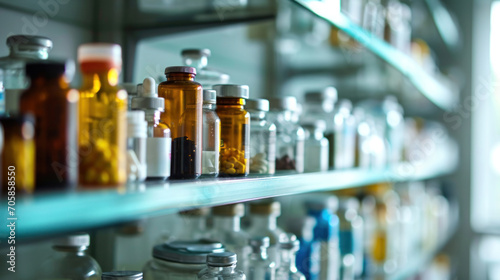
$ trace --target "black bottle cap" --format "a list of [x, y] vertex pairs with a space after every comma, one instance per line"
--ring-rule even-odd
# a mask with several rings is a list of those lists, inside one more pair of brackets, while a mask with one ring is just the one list
[[39, 77], [50, 78], [56, 78], [60, 76], [65, 74], [67, 67], [65, 62], [49, 61], [51, 62], [37, 62], [27, 63], [25, 71], [27, 76], [31, 78], [31, 79]]

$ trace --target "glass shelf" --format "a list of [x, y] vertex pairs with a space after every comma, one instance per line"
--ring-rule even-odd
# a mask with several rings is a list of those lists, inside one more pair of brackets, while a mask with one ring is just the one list
[[[379, 182], [392, 181], [423, 180], [451, 173], [455, 169], [455, 164], [428, 165], [424, 168], [413, 169], [410, 164], [401, 164], [396, 167], [378, 170], [353, 169], [349, 170], [299, 174], [283, 174], [272, 176], [250, 176], [246, 178], [224, 178], [183, 181], [148, 182], [142, 184], [128, 185], [120, 189], [88, 190], [78, 190], [70, 192], [40, 193], [17, 197], [15, 206], [17, 222], [16, 238], [37, 238], [67, 232], [94, 228], [141, 219], [148, 216], [169, 214], [184, 209], [245, 201], [268, 197], [273, 197], [319, 191], [336, 190], [367, 185]], [[4, 199], [0, 204], [5, 221], [7, 221], [7, 204]], [[8, 235], [8, 227], [2, 227], [0, 233], [2, 238]]]
[[429, 100], [439, 107], [447, 111], [452, 110], [456, 103], [458, 96], [458, 90], [452, 89], [452, 85], [449, 81], [439, 80], [428, 73], [410, 57], [354, 23], [345, 15], [340, 12], [340, 1], [306, 0], [292, 0], [319, 17], [324, 19], [331, 24], [351, 37], [386, 62], [391, 65], [404, 75], [414, 86], [418, 90]]

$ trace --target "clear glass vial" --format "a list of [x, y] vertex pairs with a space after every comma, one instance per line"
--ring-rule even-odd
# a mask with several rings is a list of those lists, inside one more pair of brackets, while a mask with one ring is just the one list
[[203, 270], [199, 272], [198, 277], [199, 280], [243, 280], [247, 279], [245, 275], [242, 271], [236, 269], [237, 259], [237, 254], [230, 252], [223, 252], [219, 253], [212, 253], [207, 256], [207, 266]]
[[279, 244], [280, 252], [280, 265], [276, 271], [276, 280], [306, 280], [305, 276], [300, 272], [298, 270], [296, 266], [296, 255], [300, 247], [300, 243], [297, 239], [295, 235], [291, 234], [281, 235]]
[[152, 77], [145, 78], [141, 87], [137, 86], [138, 89], [137, 96], [133, 97], [131, 103], [131, 108], [135, 110], [141, 110], [145, 112], [145, 118], [148, 123], [146, 145], [147, 146], [146, 153], [147, 179], [153, 180], [158, 179], [167, 179], [170, 175], [171, 133], [167, 125], [160, 119], [160, 115], [164, 110], [164, 99], [158, 96], [155, 81]]
[[209, 234], [209, 238], [221, 241], [225, 246], [227, 250], [236, 253], [239, 259], [237, 267], [242, 271], [246, 271], [248, 256], [251, 250], [250, 246], [247, 244], [250, 237], [249, 234], [242, 230], [240, 225], [241, 223], [241, 219], [245, 213], [245, 208], [243, 204], [239, 203], [240, 204], [233, 204], [220, 206], [212, 208], [213, 226]]
[[165, 68], [165, 73], [167, 80], [158, 85], [158, 96], [165, 99], [165, 112], [161, 114], [160, 119], [170, 128], [172, 137], [171, 158], [171, 168], [170, 179], [196, 179], [201, 175], [202, 153], [202, 113], [203, 97], [201, 85], [195, 81], [196, 69], [192, 67], [173, 66]]
[[248, 176], [250, 168], [248, 163], [250, 155], [250, 114], [244, 108], [245, 100], [249, 98], [249, 87], [246, 85], [215, 85], [214, 88], [217, 93], [217, 107], [216, 111], [221, 121], [221, 132], [220, 167], [220, 176]]
[[143, 273], [139, 271], [114, 271], [112, 272], [104, 272], [102, 275], [102, 280], [143, 280]]
[[79, 153], [80, 157], [79, 168], [79, 183], [86, 187], [115, 187], [126, 182], [127, 177], [126, 166], [126, 157], [127, 121], [126, 117], [127, 107], [127, 92], [118, 87], [119, 74], [122, 65], [121, 46], [114, 44], [93, 43], [81, 45], [78, 49], [78, 59], [83, 76], [83, 83], [80, 89], [79, 118]]
[[305, 135], [304, 168], [304, 172], [313, 172], [326, 171], [328, 170], [329, 148], [329, 140], [324, 137], [324, 132], [326, 128], [326, 123], [322, 120], [317, 120], [315, 121], [309, 121], [301, 124], [305, 131]]
[[269, 101], [265, 99], [248, 99], [245, 104], [245, 108], [250, 114], [250, 173], [263, 174], [275, 174], [276, 141], [276, 126], [268, 120], [267, 113], [269, 110]]
[[7, 38], [6, 43], [10, 51], [8, 56], [0, 58], [0, 68], [4, 70], [5, 102], [5, 112], [9, 114], [16, 114], [19, 109], [19, 100], [21, 92], [28, 87], [28, 79], [25, 74], [25, 67], [26, 63], [40, 61], [48, 59], [49, 53], [53, 46], [52, 41], [48, 38], [40, 36], [20, 35], [15, 35]]
[[184, 65], [196, 68], [197, 74], [196, 80], [201, 84], [204, 89], [211, 89], [213, 85], [220, 84], [227, 84], [230, 78], [229, 75], [214, 69], [208, 68], [208, 59], [211, 55], [211, 51], [208, 49], [184, 49], [181, 53]]
[[102, 272], [99, 264], [90, 256], [85, 252], [90, 244], [90, 238], [88, 234], [77, 234], [56, 239], [53, 244], [54, 254], [43, 262], [40, 274], [42, 280], [70, 279], [100, 280]]
[[251, 237], [257, 237], [266, 236], [270, 238], [270, 245], [268, 252], [270, 260], [279, 265], [279, 255], [277, 246], [281, 235], [285, 232], [277, 226], [277, 219], [281, 214], [281, 203], [277, 201], [263, 200], [258, 202], [250, 203], [250, 215], [251, 225], [247, 231]]
[[146, 264], [143, 270], [145, 280], [194, 280], [198, 279], [198, 274], [202, 269], [206, 267], [207, 255], [211, 253], [219, 253], [224, 252], [224, 247], [220, 242], [202, 239], [197, 241], [175, 241], [155, 246], [153, 249], [153, 259]]
[[248, 257], [248, 266], [246, 274], [249, 280], [275, 280], [275, 263], [268, 258], [267, 248], [268, 250], [270, 243], [269, 237], [265, 236], [263, 237], [254, 237], [249, 240], [249, 244], [252, 250], [251, 254]]
[[287, 96], [285, 97], [269, 99], [272, 116], [273, 121], [276, 126], [277, 135], [276, 146], [276, 170], [294, 170], [300, 173], [304, 172], [304, 131], [302, 127], [298, 125], [293, 117], [294, 112], [297, 108], [297, 101], [295, 97]]
[[221, 138], [221, 122], [215, 110], [216, 98], [216, 90], [203, 89], [203, 134], [202, 165], [202, 177], [217, 177], [219, 173], [219, 161]]

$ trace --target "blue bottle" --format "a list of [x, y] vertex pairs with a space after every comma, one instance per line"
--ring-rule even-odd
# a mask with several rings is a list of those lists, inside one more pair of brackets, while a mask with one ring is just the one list
[[325, 196], [310, 198], [306, 203], [307, 215], [314, 218], [316, 220], [316, 224], [313, 230], [313, 241], [319, 243], [320, 249], [319, 271], [320, 269], [319, 279], [340, 279], [340, 267], [339, 232], [339, 219], [335, 213], [338, 207], [338, 199], [334, 196]]
[[305, 276], [307, 280], [319, 280], [320, 244], [313, 239], [314, 236], [313, 231], [317, 221], [312, 217], [302, 217], [304, 218], [290, 220], [288, 227], [292, 233], [296, 235], [300, 243], [299, 251], [297, 251], [296, 258], [296, 268]]

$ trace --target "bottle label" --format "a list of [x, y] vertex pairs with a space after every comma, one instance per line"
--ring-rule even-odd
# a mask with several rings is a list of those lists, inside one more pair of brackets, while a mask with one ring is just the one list
[[166, 138], [154, 137], [152, 138], [146, 138], [146, 144], [147, 148], [146, 155], [147, 173], [147, 177], [170, 177], [170, 167], [171, 161], [170, 157], [171, 149], [171, 138]]

